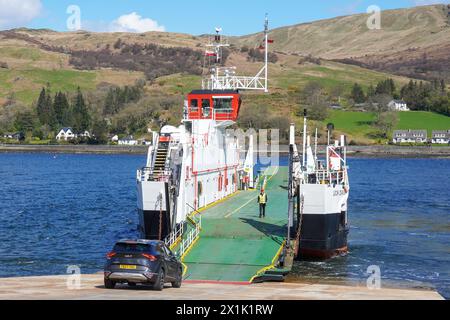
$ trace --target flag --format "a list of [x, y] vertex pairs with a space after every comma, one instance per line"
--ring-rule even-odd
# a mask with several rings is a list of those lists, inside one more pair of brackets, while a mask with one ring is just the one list
[[215, 52], [211, 51], [206, 51], [205, 54], [205, 56], [212, 57], [216, 57], [217, 55]]

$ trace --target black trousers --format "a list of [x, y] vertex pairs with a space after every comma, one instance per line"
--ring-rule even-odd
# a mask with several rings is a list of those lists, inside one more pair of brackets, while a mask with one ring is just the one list
[[260, 217], [265, 217], [266, 204], [260, 204], [259, 208], [260, 212]]

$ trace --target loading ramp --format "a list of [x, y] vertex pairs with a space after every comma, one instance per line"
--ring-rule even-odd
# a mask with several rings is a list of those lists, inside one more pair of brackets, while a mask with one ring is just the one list
[[185, 266], [185, 280], [204, 281], [236, 282], [249, 283], [261, 280], [270, 280], [281, 281], [290, 270], [290, 266], [279, 267], [279, 260], [283, 258], [287, 228], [288, 196], [287, 190], [288, 180], [288, 167], [271, 167], [265, 171], [265, 176], [259, 181], [266, 181], [265, 189], [269, 199], [266, 210], [266, 219], [259, 219], [259, 206], [257, 202], [258, 191], [254, 190], [246, 191], [241, 191], [221, 202], [201, 212], [202, 222], [202, 229], [197, 241], [182, 259]]

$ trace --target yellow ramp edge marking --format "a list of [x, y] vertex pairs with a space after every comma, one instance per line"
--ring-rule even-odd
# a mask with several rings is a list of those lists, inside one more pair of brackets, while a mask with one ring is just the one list
[[275, 265], [281, 254], [284, 247], [286, 243], [286, 241], [284, 241], [277, 252], [272, 261], [270, 265], [263, 268], [258, 271], [249, 281], [249, 283], [252, 283], [255, 279], [256, 278], [262, 274], [267, 271], [275, 268]]
[[182, 277], [183, 275], [184, 277], [187, 272], [188, 268], [186, 264], [183, 263], [184, 259], [186, 256], [191, 250], [198, 241], [200, 238], [200, 236], [198, 236], [189, 247], [185, 252], [180, 259], [181, 262], [184, 268]]

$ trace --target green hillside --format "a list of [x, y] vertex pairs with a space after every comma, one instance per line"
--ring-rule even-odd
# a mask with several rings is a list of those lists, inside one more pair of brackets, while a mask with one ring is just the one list
[[[58, 32], [46, 30], [17, 29], [0, 32], [0, 132], [17, 130], [16, 118], [24, 112], [36, 117], [35, 102], [42, 88], [49, 86], [52, 97], [59, 91], [65, 92], [70, 99], [79, 86], [87, 102], [91, 118], [106, 120], [111, 126], [107, 129], [123, 134], [139, 134], [147, 131], [147, 125], [156, 128], [162, 123], [179, 124], [183, 97], [190, 91], [201, 87], [201, 63], [204, 59], [202, 51], [205, 38], [183, 34], [151, 32], [141, 34], [74, 32]], [[408, 63], [420, 55], [421, 68], [440, 71], [445, 79], [446, 63], [435, 64], [448, 58], [450, 23], [441, 5], [383, 11], [383, 29], [378, 32], [367, 31], [365, 25], [367, 14], [342, 17], [271, 30], [271, 37], [276, 41], [270, 50], [277, 55], [269, 65], [269, 93], [243, 91], [243, 104], [241, 112], [242, 126], [250, 124], [257, 128], [265, 128], [274, 124], [285, 131], [290, 122], [300, 123], [303, 108], [310, 108], [323, 113], [313, 119], [328, 119], [315, 121], [314, 125], [325, 127], [327, 123], [334, 122], [337, 132], [346, 133], [353, 142], [364, 144], [380, 143], [374, 125], [375, 113], [356, 112], [355, 101], [363, 102], [350, 93], [356, 82], [368, 101], [371, 88], [389, 78], [395, 82], [395, 90], [389, 93], [389, 98], [400, 97], [401, 89], [417, 75], [406, 72], [406, 76], [396, 75], [395, 60]], [[260, 41], [261, 33], [231, 39], [232, 44], [227, 53], [226, 66], [236, 66], [238, 75], [255, 75], [264, 64], [251, 51]], [[398, 129], [425, 129], [429, 130], [450, 129], [450, 117], [424, 112], [399, 113]], [[112, 113], [105, 113], [107, 92], [116, 86], [129, 86], [142, 82], [142, 94], [138, 101], [124, 103]], [[423, 104], [418, 110], [432, 110], [445, 113], [448, 103], [444, 101], [440, 110]], [[358, 66], [347, 60], [358, 57], [362, 59], [369, 59], [370, 63]], [[327, 111], [328, 105], [338, 102], [344, 107], [342, 111]], [[425, 66], [422, 50], [430, 49]], [[392, 68], [374, 68], [373, 65], [383, 66], [390, 61]], [[410, 93], [408, 103], [418, 102]], [[427, 97], [434, 102], [438, 94]], [[311, 94], [311, 87], [321, 88]], [[417, 88], [433, 83], [426, 81]], [[430, 79], [421, 74], [419, 79]], [[416, 70], [416, 64], [407, 67]], [[314, 103], [308, 97], [317, 98]], [[420, 48], [412, 51], [411, 46]]]
[[[301, 54], [307, 54], [328, 59], [345, 58], [392, 52], [406, 51], [412, 48], [425, 48], [450, 42], [450, 31], [448, 13], [446, 5], [433, 5], [429, 6], [419, 6], [405, 9], [387, 10], [382, 12], [382, 26], [380, 30], [370, 30], [367, 25], [368, 14], [359, 14], [334, 18], [278, 28], [271, 31], [271, 38], [275, 40], [273, 46], [274, 50], [286, 52], [297, 52]], [[236, 38], [235, 42], [240, 45], [253, 45], [262, 39], [262, 33], [257, 33]]]
[[427, 129], [430, 136], [433, 130], [450, 130], [450, 117], [434, 113], [419, 111], [414, 112], [401, 112], [399, 115], [399, 122], [396, 129], [401, 129], [405, 130], [410, 129]]

